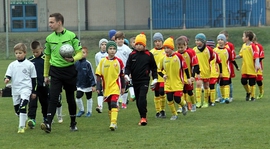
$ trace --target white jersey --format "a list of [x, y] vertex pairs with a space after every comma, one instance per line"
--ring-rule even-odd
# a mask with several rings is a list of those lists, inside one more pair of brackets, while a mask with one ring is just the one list
[[127, 60], [129, 56], [129, 55], [132, 51], [127, 45], [123, 44], [120, 48], [120, 46], [117, 46], [117, 51], [115, 55], [115, 56], [119, 58], [123, 61], [124, 66], [125, 68]]
[[18, 60], [14, 61], [11, 63], [9, 65], [6, 72], [6, 76], [10, 76], [11, 77], [12, 95], [19, 95], [26, 90], [32, 90], [32, 78], [37, 78], [36, 70], [34, 64], [28, 60], [26, 58], [24, 61], [20, 62]]
[[98, 52], [97, 54], [96, 52], [95, 59], [95, 63], [97, 67], [101, 59], [106, 57], [107, 56], [108, 56], [107, 52], [101, 53], [103, 52]]

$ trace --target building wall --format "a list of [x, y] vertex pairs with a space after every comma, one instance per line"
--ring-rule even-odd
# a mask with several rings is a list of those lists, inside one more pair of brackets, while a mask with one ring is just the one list
[[1, 11], [0, 12], [0, 32], [4, 32], [4, 25], [5, 21], [4, 16], [4, 10], [5, 6], [4, 5], [3, 0], [0, 2], [0, 10], [3, 10]]

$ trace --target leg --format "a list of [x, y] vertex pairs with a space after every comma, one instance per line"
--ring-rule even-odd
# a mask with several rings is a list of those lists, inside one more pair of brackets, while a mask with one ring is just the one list
[[75, 116], [80, 117], [85, 113], [84, 109], [83, 100], [82, 102], [82, 97], [84, 93], [84, 92], [77, 90], [76, 95], [76, 101], [79, 111], [77, 115]]
[[92, 95], [92, 91], [90, 92], [86, 92], [85, 95], [86, 93], [87, 103], [87, 112], [86, 117], [90, 117], [92, 114], [92, 108], [93, 104]]

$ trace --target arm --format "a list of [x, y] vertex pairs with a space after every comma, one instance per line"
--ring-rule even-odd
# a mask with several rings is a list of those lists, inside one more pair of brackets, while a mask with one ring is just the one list
[[237, 61], [232, 61], [232, 62], [237, 70], [239, 70], [239, 68], [236, 62]]
[[132, 59], [131, 53], [128, 58], [126, 64], [125, 69], [124, 73], [125, 71], [125, 74], [129, 76], [131, 73], [131, 61], [132, 63], [131, 59]]
[[200, 64], [196, 65], [193, 67], [192, 76], [193, 77], [195, 77], [195, 72], [198, 76], [200, 73], [200, 69], [199, 65]]
[[80, 42], [77, 36], [75, 34], [75, 36], [72, 40], [72, 45], [74, 49], [76, 54], [75, 55], [73, 58], [74, 63], [75, 62], [81, 59], [82, 59], [82, 47]]
[[153, 80], [158, 78], [157, 73], [157, 67], [154, 57], [152, 53], [150, 53], [150, 64], [151, 66], [150, 67], [152, 72], [152, 76]]
[[36, 83], [37, 79], [35, 78], [31, 78], [32, 84], [32, 94], [36, 94], [36, 93], [37, 81]]

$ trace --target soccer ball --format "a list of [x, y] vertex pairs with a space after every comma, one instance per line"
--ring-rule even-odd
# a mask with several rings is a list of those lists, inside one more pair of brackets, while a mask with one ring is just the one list
[[73, 47], [69, 44], [63, 44], [60, 48], [59, 53], [60, 51], [60, 55], [64, 58], [70, 58], [74, 55], [74, 51]]

